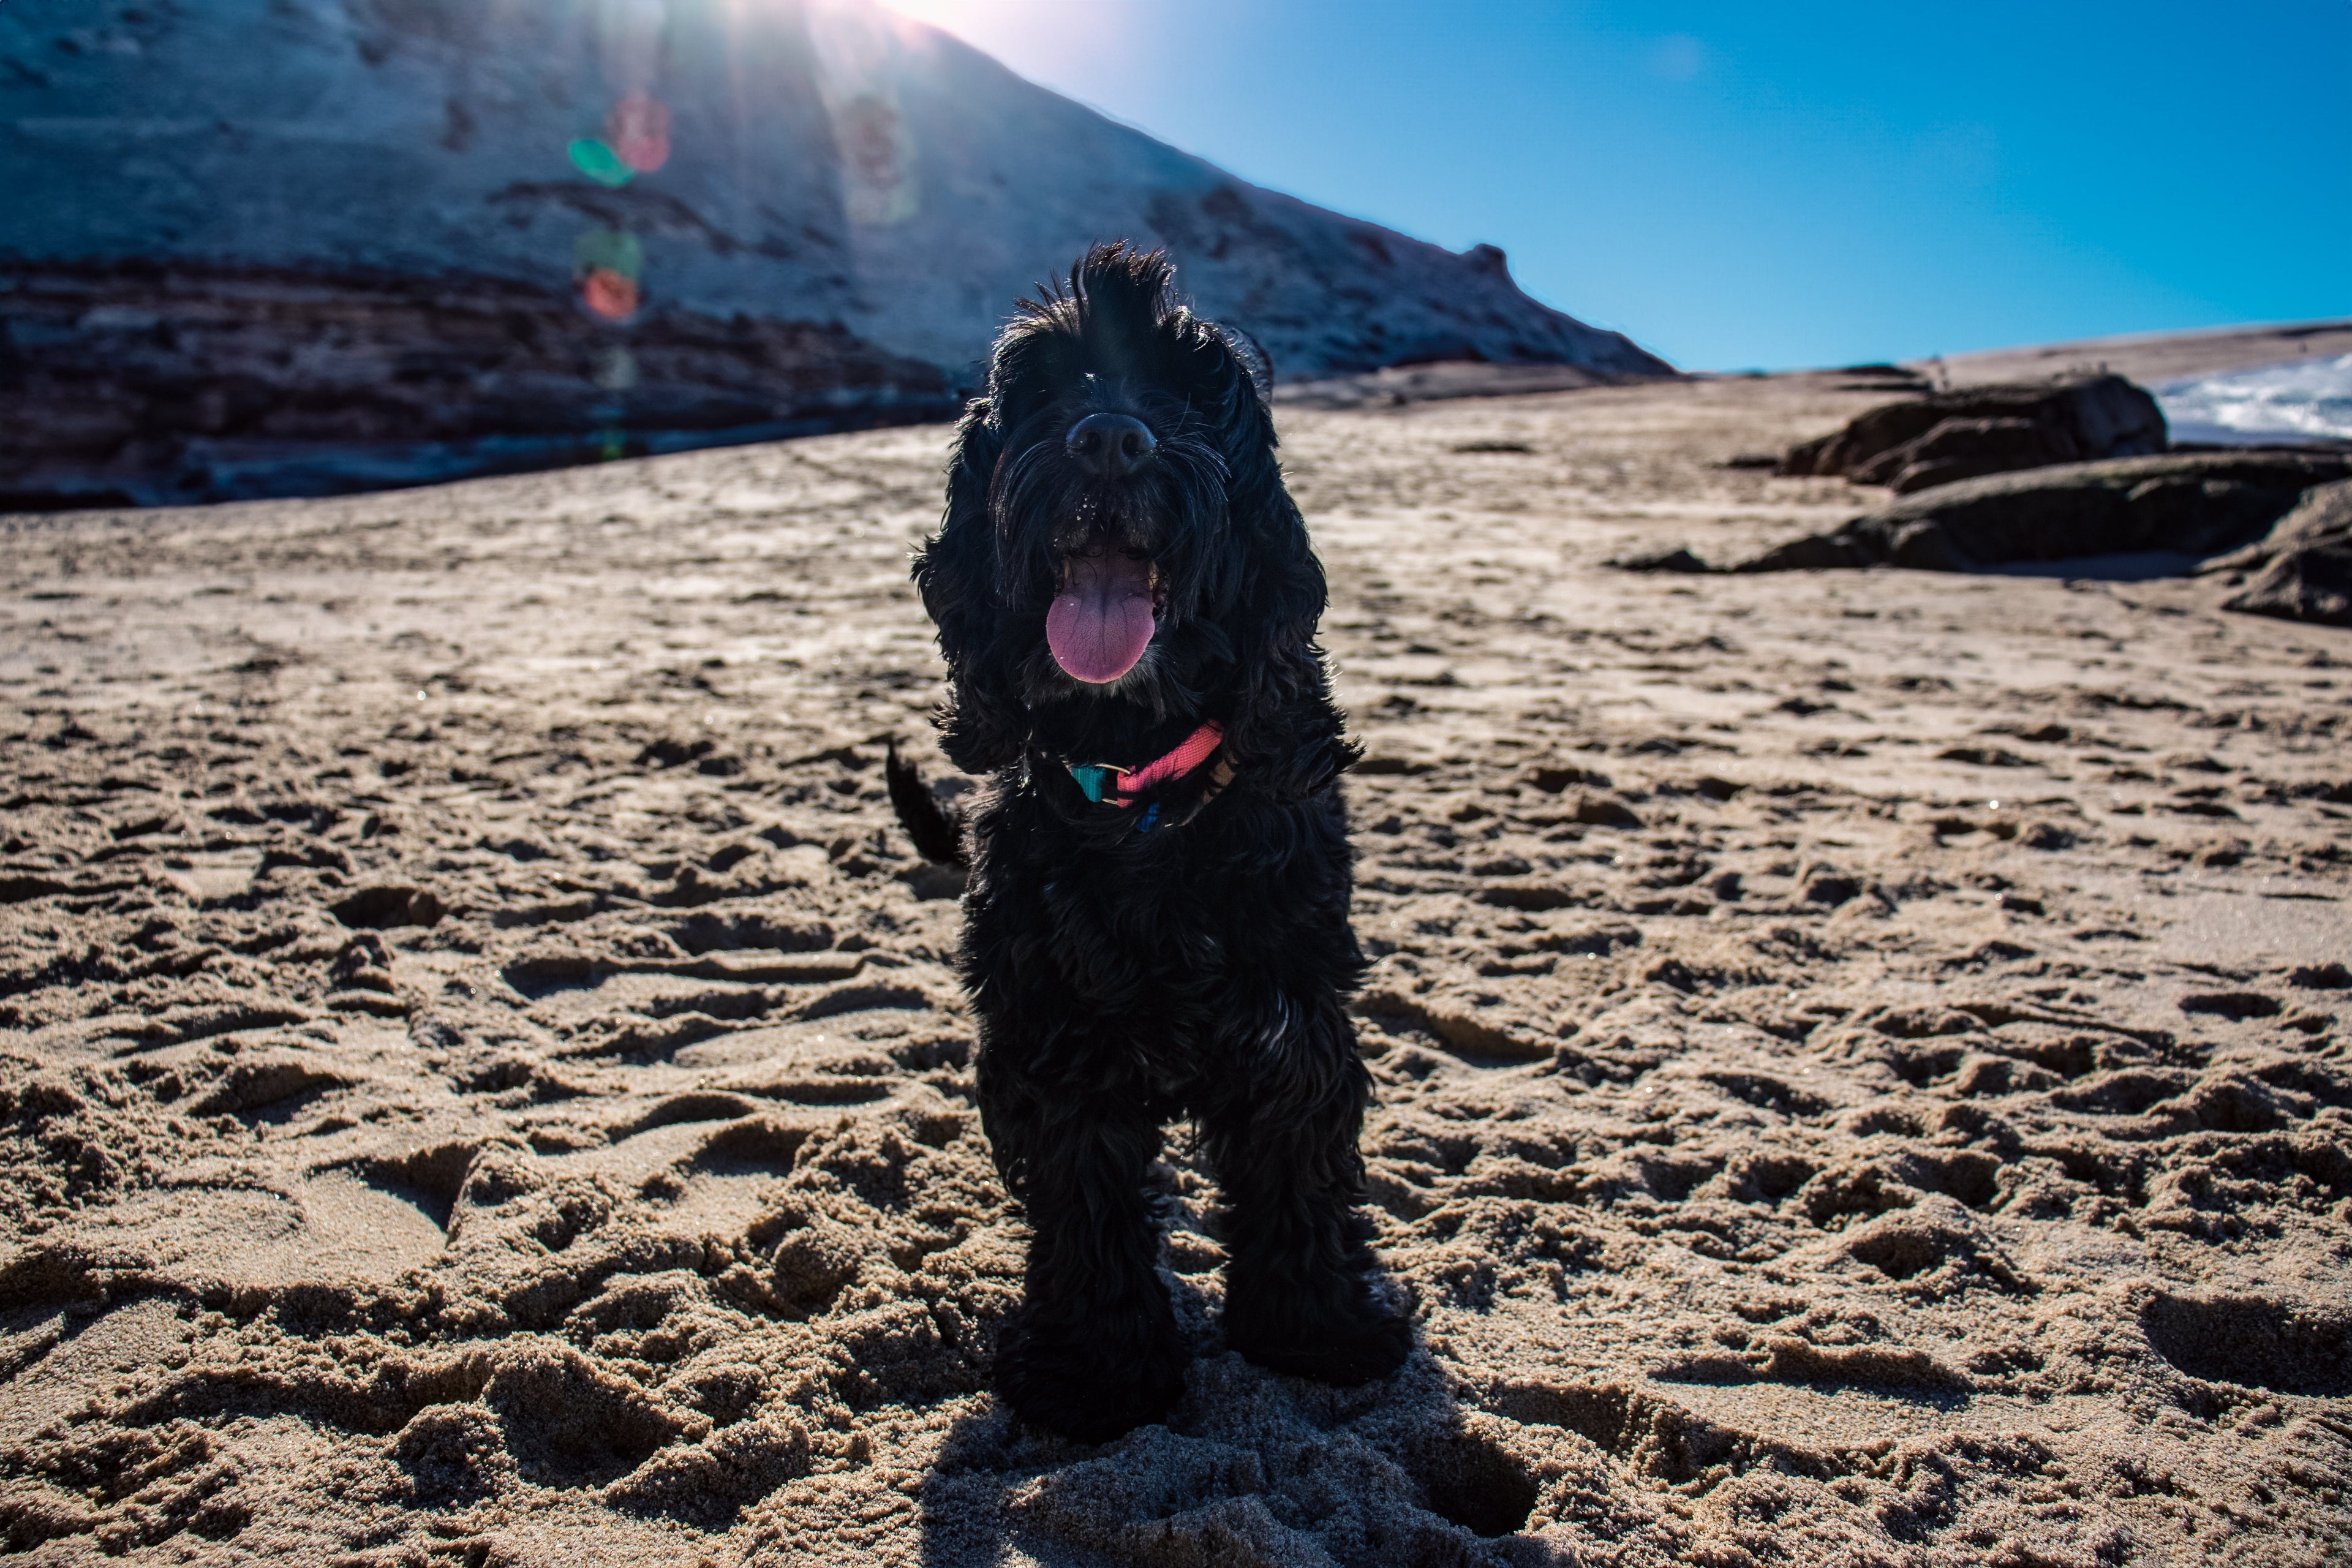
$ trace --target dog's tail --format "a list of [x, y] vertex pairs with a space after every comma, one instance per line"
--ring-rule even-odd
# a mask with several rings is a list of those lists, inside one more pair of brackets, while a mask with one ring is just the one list
[[917, 851], [928, 860], [961, 868], [966, 865], [961, 814], [941, 806], [915, 767], [899, 757], [894, 739], [887, 743], [885, 759], [887, 789], [896, 814]]

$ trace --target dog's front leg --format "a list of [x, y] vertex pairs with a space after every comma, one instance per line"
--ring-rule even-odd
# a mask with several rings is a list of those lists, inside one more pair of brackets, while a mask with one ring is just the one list
[[1336, 996], [1316, 1005], [1278, 1003], [1266, 1010], [1274, 1024], [1242, 1044], [1245, 1058], [1230, 1093], [1202, 1110], [1203, 1144], [1225, 1194], [1223, 1237], [1227, 1251], [1224, 1326], [1228, 1344], [1258, 1365], [1337, 1385], [1358, 1384], [1396, 1370], [1412, 1350], [1411, 1326], [1381, 1289], [1366, 1224], [1355, 1210], [1363, 1180], [1358, 1141], [1370, 1086]]
[[1050, 1120], [1033, 1103], [1016, 1110], [1001, 1100], [987, 1108], [988, 1134], [998, 1148], [1023, 1150], [1019, 1190], [1032, 1229], [1024, 1305], [1000, 1335], [996, 1363], [997, 1390], [1022, 1419], [1081, 1440], [1099, 1442], [1164, 1415], [1183, 1393], [1183, 1370], [1191, 1357], [1155, 1268], [1160, 1239], [1144, 1191], [1145, 1176], [1160, 1142], [1158, 1123], [1139, 1114], [1135, 1101], [1057, 1104]]

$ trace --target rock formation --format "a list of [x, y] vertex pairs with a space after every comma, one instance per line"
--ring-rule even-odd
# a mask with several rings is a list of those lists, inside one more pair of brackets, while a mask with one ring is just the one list
[[2252, 581], [2224, 605], [2231, 610], [2352, 627], [2352, 479], [2315, 488], [2259, 542], [2208, 563], [2208, 570], [2254, 571]]
[[2055, 464], [2163, 453], [2168, 448], [2165, 418], [2151, 395], [2118, 375], [2064, 377], [2044, 383], [1977, 386], [1874, 408], [1855, 418], [1843, 430], [1790, 447], [1777, 470], [1783, 475], [1844, 476], [1856, 483], [1888, 485], [1899, 495], [1979, 477]]
[[2228, 549], [2263, 531], [2313, 488], [2352, 478], [2352, 455], [2262, 451], [2239, 454], [2198, 453], [2090, 462], [1962, 481], [1902, 500], [1849, 522], [1835, 532], [1798, 539], [1730, 569], [1743, 573], [1885, 564], [1931, 571], [1963, 571], [2011, 563], [2058, 561], [2128, 552], [2163, 552], [2194, 558]]
[[1263, 190], [1023, 80], [951, 37], [857, 0], [566, 0], [489, 7], [452, 0], [217, 0], [192, 8], [79, 0], [0, 8], [0, 144], [12, 175], [0, 228], [0, 384], [13, 389], [0, 430], [0, 507], [310, 493], [635, 450], [947, 414], [1013, 300], [1103, 237], [1166, 245], [1198, 305], [1254, 332], [1286, 378], [1327, 377], [1442, 359], [1578, 366], [1601, 379], [1672, 373], [1661, 360], [1526, 298], [1492, 246], [1456, 254]]
[[714, 315], [680, 308], [648, 310], [624, 332], [596, 330], [560, 290], [479, 275], [432, 276], [108, 262], [25, 268], [5, 304], [14, 350], [0, 367], [22, 408], [0, 425], [0, 510], [174, 502], [367, 489], [951, 414], [953, 384], [937, 365], [880, 350], [835, 323]]

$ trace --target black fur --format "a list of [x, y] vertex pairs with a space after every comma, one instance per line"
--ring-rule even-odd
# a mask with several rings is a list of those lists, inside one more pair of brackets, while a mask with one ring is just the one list
[[[943, 524], [914, 565], [950, 670], [940, 723], [949, 757], [968, 772], [989, 773], [968, 821], [971, 871], [961, 967], [979, 1019], [978, 1097], [997, 1164], [1033, 1226], [1024, 1304], [1000, 1339], [995, 1378], [1003, 1398], [1029, 1422], [1096, 1441], [1162, 1415], [1180, 1395], [1188, 1352], [1156, 1268], [1160, 1243], [1144, 1186], [1168, 1121], [1189, 1117], [1224, 1192], [1225, 1339], [1259, 1364], [1339, 1384], [1386, 1374], [1411, 1351], [1410, 1329], [1381, 1287], [1357, 1204], [1363, 1174], [1356, 1142], [1370, 1088], [1343, 1004], [1364, 963], [1349, 921], [1352, 873], [1339, 775], [1354, 759], [1315, 637], [1326, 582], [1276, 463], [1264, 362], [1254, 345], [1173, 303], [1162, 257], [1101, 246], [1023, 311], [996, 344], [987, 387], [961, 424]], [[1162, 604], [1142, 662], [1116, 684], [1087, 687], [1063, 673], [1048, 652], [1044, 623], [1068, 552], [1107, 546], [1150, 558]], [[1141, 810], [1088, 802], [1065, 769], [1069, 761], [1137, 765], [1171, 750], [1205, 718], [1222, 722], [1234, 780], [1187, 821], [1210, 787], [1207, 768], [1160, 791], [1167, 826], [1139, 833]], [[1097, 411], [1140, 417], [1158, 442], [1143, 470], [1121, 481], [1092, 479], [1065, 451], [1065, 432]], [[940, 837], [936, 805], [909, 798], [901, 807], [919, 837]]]

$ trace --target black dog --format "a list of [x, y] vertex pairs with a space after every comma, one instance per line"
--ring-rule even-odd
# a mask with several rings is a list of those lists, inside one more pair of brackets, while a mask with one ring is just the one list
[[[1034, 1226], [1024, 1305], [999, 1340], [996, 1383], [1015, 1413], [1042, 1426], [1097, 1441], [1163, 1415], [1181, 1394], [1188, 1350], [1155, 1269], [1160, 1242], [1145, 1185], [1166, 1121], [1189, 1116], [1223, 1189], [1227, 1342], [1259, 1365], [1342, 1385], [1392, 1372], [1412, 1349], [1409, 1326], [1382, 1292], [1356, 1204], [1363, 1175], [1356, 1142], [1370, 1089], [1342, 1002], [1364, 967], [1349, 920], [1352, 877], [1339, 775], [1354, 759], [1314, 637], [1326, 581], [1276, 464], [1264, 362], [1253, 344], [1173, 303], [1167, 261], [1122, 247], [1098, 247], [1022, 313], [996, 344], [987, 388], [961, 423], [943, 524], [913, 569], [950, 669], [950, 694], [939, 717], [947, 754], [965, 772], [991, 774], [971, 817], [961, 973], [979, 1017], [978, 1099], [997, 1165]], [[894, 767], [893, 795], [918, 847], [940, 858], [956, 834], [908, 770]]]

